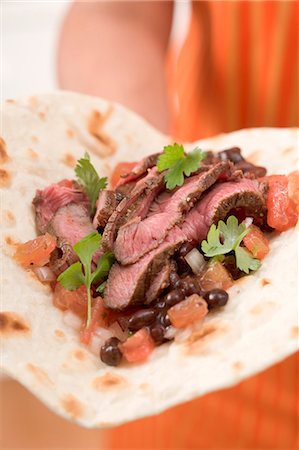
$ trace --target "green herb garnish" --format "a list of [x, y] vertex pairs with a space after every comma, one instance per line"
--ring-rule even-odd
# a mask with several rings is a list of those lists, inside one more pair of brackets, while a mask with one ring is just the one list
[[175, 143], [173, 145], [165, 146], [163, 152], [158, 159], [157, 166], [159, 172], [163, 172], [164, 170], [168, 170], [164, 178], [166, 182], [166, 187], [171, 190], [178, 186], [182, 186], [184, 182], [184, 175], [188, 177], [200, 167], [200, 162], [206, 157], [206, 153], [200, 149], [196, 148], [188, 153], [186, 156], [183, 145]]
[[97, 199], [98, 199], [99, 191], [106, 188], [107, 184], [107, 177], [100, 178], [94, 167], [90, 161], [89, 153], [85, 153], [84, 157], [78, 160], [75, 168], [75, 172], [77, 176], [78, 183], [84, 188], [89, 199], [91, 203], [91, 209], [92, 215], [94, 212]]
[[61, 273], [57, 279], [65, 289], [72, 291], [75, 290], [82, 285], [86, 286], [88, 300], [87, 309], [87, 328], [89, 327], [91, 318], [91, 295], [90, 290], [92, 284], [97, 282], [102, 279], [106, 278], [114, 261], [112, 253], [108, 252], [103, 255], [98, 261], [96, 270], [92, 272], [91, 267], [93, 254], [99, 249], [101, 240], [101, 235], [95, 231], [94, 231], [76, 243], [73, 247], [74, 251], [79, 256], [80, 261], [73, 264], [62, 273]]
[[244, 248], [239, 245], [250, 230], [246, 227], [244, 223], [238, 224], [238, 219], [234, 216], [230, 216], [226, 222], [219, 221], [217, 226], [212, 223], [207, 236], [207, 240], [202, 241], [201, 248], [206, 257], [214, 257], [226, 254], [232, 251], [234, 251], [236, 259], [236, 266], [242, 271], [248, 274], [250, 270], [257, 270], [261, 264], [259, 260], [252, 257], [252, 255]]

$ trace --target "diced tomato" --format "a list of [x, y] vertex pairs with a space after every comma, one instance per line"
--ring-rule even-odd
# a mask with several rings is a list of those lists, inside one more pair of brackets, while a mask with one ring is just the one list
[[57, 183], [59, 186], [64, 187], [72, 188], [74, 187], [73, 185], [73, 181], [68, 179], [64, 179]]
[[171, 307], [167, 312], [170, 320], [173, 326], [177, 328], [184, 328], [204, 318], [208, 312], [207, 303], [201, 297], [196, 294], [193, 294], [185, 300]]
[[291, 200], [295, 203], [297, 207], [297, 212], [299, 208], [299, 171], [294, 171], [288, 175], [288, 195]]
[[39, 266], [43, 266], [49, 262], [51, 252], [55, 249], [56, 245], [56, 238], [50, 234], [46, 233], [45, 235], [38, 236], [38, 237], [25, 243], [18, 245], [16, 252], [14, 256], [18, 263], [25, 267]]
[[124, 356], [128, 362], [140, 362], [146, 360], [155, 348], [155, 344], [146, 328], [142, 328], [129, 338], [122, 344], [120, 346]]
[[91, 320], [90, 324], [88, 328], [86, 326], [86, 322], [84, 322], [83, 327], [80, 333], [80, 338], [81, 342], [85, 344], [89, 344], [93, 334], [94, 334], [98, 327], [106, 327], [107, 325], [106, 317], [107, 315], [106, 309], [103, 303], [103, 299], [100, 297], [94, 298], [94, 303], [92, 307], [91, 316]]
[[208, 291], [215, 288], [226, 290], [233, 285], [233, 279], [229, 273], [221, 263], [220, 261], [215, 261], [208, 265], [207, 269], [201, 277], [200, 280], [200, 285], [203, 290]]
[[259, 228], [251, 224], [249, 233], [244, 237], [243, 242], [246, 248], [251, 252], [254, 257], [261, 260], [262, 259], [269, 253], [269, 242], [268, 240]]
[[288, 177], [285, 175], [274, 175], [267, 177], [267, 180], [269, 187], [267, 199], [267, 206], [268, 210], [267, 219], [268, 225], [279, 231], [284, 231], [296, 225], [298, 218], [298, 213], [295, 202], [288, 196]]
[[54, 305], [63, 311], [70, 310], [79, 316], [85, 321], [87, 314], [87, 294], [86, 287], [82, 285], [77, 290], [71, 291], [64, 288], [60, 283], [56, 283], [54, 290], [54, 294], [53, 301]]
[[136, 164], [136, 162], [121, 162], [116, 165], [110, 179], [110, 183], [112, 188], [114, 189], [116, 186], [121, 177], [121, 175], [124, 175], [130, 172]]

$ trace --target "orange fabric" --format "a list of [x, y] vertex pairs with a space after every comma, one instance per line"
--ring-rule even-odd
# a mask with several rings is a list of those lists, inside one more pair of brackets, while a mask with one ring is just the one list
[[172, 70], [171, 88], [174, 101], [173, 110], [172, 134], [179, 140], [191, 140], [246, 127], [273, 126], [299, 126], [298, 105], [298, 57], [299, 1], [229, 1], [195, 1], [193, 5], [193, 14], [189, 31], [184, 45]]
[[[172, 67], [170, 83], [174, 110], [172, 133], [178, 140], [191, 140], [246, 127], [269, 126], [298, 126], [298, 2], [278, 1], [230, 1], [195, 1], [193, 5], [193, 14], [188, 36], [177, 61], [171, 61]], [[105, 433], [108, 449], [164, 450], [169, 449], [276, 449], [292, 450], [299, 449], [298, 434], [298, 364], [299, 358], [297, 354], [235, 387], [210, 394], [183, 405], [178, 406], [157, 416], [131, 423]]]
[[171, 409], [157, 416], [139, 420], [105, 432], [104, 436], [106, 444], [106, 448], [123, 450], [132, 449], [146, 450], [189, 449], [257, 449], [261, 450], [268, 449], [293, 450], [298, 449], [298, 424], [296, 412], [298, 407], [297, 403], [298, 391], [298, 367], [299, 359], [298, 355], [294, 355], [283, 362], [244, 382], [235, 387], [209, 394], [203, 397]]

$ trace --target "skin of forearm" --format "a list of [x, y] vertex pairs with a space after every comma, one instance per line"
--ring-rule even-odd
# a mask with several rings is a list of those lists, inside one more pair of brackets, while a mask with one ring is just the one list
[[146, 2], [97, 2], [75, 3], [70, 10], [65, 20], [60, 38], [58, 56], [58, 78], [60, 86], [64, 89], [72, 90], [92, 95], [96, 95], [117, 101], [132, 109], [162, 131], [167, 132], [169, 119], [165, 70], [165, 62], [172, 17], [172, 2], [158, 2], [154, 1]]

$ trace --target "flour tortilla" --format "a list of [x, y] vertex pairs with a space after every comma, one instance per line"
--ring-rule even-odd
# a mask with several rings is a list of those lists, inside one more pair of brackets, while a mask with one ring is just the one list
[[[32, 273], [19, 267], [12, 258], [14, 243], [28, 241], [36, 236], [33, 211], [31, 205], [35, 191], [61, 179], [75, 177], [72, 166], [87, 150], [101, 176], [108, 175], [117, 162], [137, 160], [150, 153], [159, 151], [173, 139], [159, 133], [134, 114], [119, 105], [95, 98], [69, 93], [59, 92], [6, 103], [4, 107], [1, 150], [2, 218], [1, 259], [2, 268], [1, 317], [0, 323], [2, 338], [2, 368], [4, 372], [21, 383], [58, 414], [87, 427], [105, 428], [114, 426], [140, 417], [158, 413], [174, 405], [222, 388], [232, 386], [294, 353], [298, 347], [297, 290], [297, 236], [295, 228], [272, 238], [270, 252], [257, 273], [238, 282], [230, 290], [230, 300], [226, 307], [208, 316], [201, 330], [193, 333], [186, 343], [164, 345], [158, 348], [147, 362], [118, 368], [108, 367], [79, 343], [78, 334], [63, 322], [63, 312], [52, 306], [51, 289], [38, 282]], [[239, 145], [251, 162], [268, 167], [269, 173], [286, 173], [295, 169], [298, 162], [298, 129], [244, 129], [187, 145], [188, 150], [197, 145], [204, 149], [220, 149]]]

